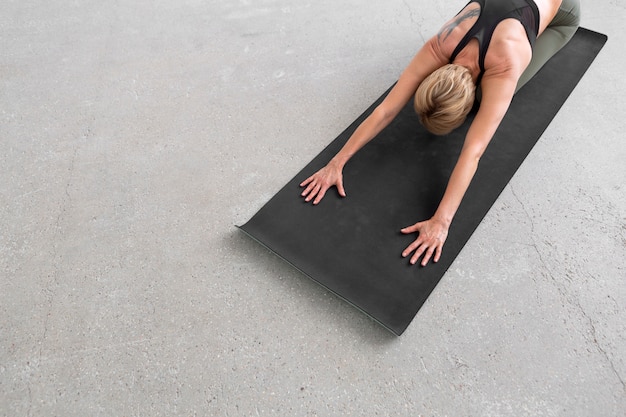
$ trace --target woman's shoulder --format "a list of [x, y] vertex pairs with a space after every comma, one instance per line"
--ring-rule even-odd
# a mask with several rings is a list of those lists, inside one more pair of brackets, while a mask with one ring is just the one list
[[471, 2], [455, 16], [444, 24], [433, 39], [436, 43], [438, 48], [448, 59], [452, 54], [454, 50], [479, 17], [481, 9], [479, 4], [475, 2]]
[[485, 58], [485, 70], [493, 72], [509, 72], [521, 74], [528, 64], [532, 56], [532, 49], [522, 25], [517, 21], [510, 19], [500, 23], [495, 30]]

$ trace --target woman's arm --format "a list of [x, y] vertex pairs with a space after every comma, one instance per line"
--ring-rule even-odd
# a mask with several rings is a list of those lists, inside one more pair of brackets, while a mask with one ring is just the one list
[[346, 196], [343, 186], [342, 173], [343, 168], [352, 156], [379, 133], [393, 120], [414, 94], [422, 80], [435, 70], [447, 63], [438, 47], [437, 38], [432, 38], [424, 45], [412, 60], [383, 102], [362, 122], [339, 152], [333, 157], [325, 167], [301, 183], [300, 187], [306, 187], [301, 194], [307, 202], [313, 200], [313, 204], [318, 204], [324, 196], [327, 190], [333, 186], [337, 186], [340, 196]]
[[479, 161], [499, 125], [507, 111], [514, 93], [516, 85], [516, 78], [509, 75], [504, 75], [488, 77], [486, 73], [482, 83], [483, 95], [480, 108], [468, 131], [461, 153], [449, 180], [445, 193], [435, 213], [431, 219], [418, 223], [401, 230], [406, 234], [418, 232], [418, 237], [403, 251], [402, 256], [406, 257], [413, 253], [410, 261], [412, 265], [416, 263], [423, 254], [421, 265], [425, 266], [432, 256], [434, 263], [438, 261], [452, 221], [467, 189], [478, 167]]

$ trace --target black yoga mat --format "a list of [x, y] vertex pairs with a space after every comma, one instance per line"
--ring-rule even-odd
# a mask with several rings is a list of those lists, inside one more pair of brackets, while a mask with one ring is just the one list
[[407, 259], [401, 257], [402, 250], [414, 239], [415, 235], [401, 235], [400, 229], [431, 217], [438, 205], [458, 156], [467, 130], [473, 118], [471, 114], [463, 126], [446, 137], [433, 137], [420, 124], [410, 102], [391, 124], [349, 161], [343, 172], [347, 198], [341, 198], [333, 187], [318, 206], [302, 201], [299, 183], [327, 163], [344, 144], [356, 128], [382, 100], [386, 93], [300, 172], [248, 222], [239, 228], [312, 279], [358, 308], [398, 336], [402, 334], [551, 121], [607, 40], [607, 36], [580, 28], [574, 37], [514, 98], [506, 116], [481, 160], [479, 168], [451, 225], [440, 262], [425, 267], [410, 265]]

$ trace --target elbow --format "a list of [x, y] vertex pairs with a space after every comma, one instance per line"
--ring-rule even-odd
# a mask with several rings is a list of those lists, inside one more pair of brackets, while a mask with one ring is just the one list
[[377, 123], [381, 123], [385, 125], [391, 122], [391, 121], [395, 116], [387, 107], [382, 105], [377, 106], [373, 112], [372, 115], [374, 119], [375, 119]]
[[478, 162], [484, 154], [491, 140], [492, 135], [482, 138], [479, 140], [473, 140], [469, 142], [467, 148], [468, 154]]
[[476, 164], [478, 164], [486, 149], [486, 147], [479, 146], [471, 148], [466, 151], [466, 156], [468, 159]]
[[477, 147], [475, 148], [464, 149], [461, 154], [459, 159], [463, 161], [463, 164], [469, 167], [471, 166], [474, 171], [478, 166], [485, 149]]
[[481, 161], [480, 160], [484, 153], [485, 149], [480, 149], [473, 152], [472, 157], [475, 161], [476, 165], [477, 164]]

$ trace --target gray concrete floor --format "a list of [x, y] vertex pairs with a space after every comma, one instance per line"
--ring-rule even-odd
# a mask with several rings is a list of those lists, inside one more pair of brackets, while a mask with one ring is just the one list
[[626, 416], [626, 142], [624, 56], [626, 8], [621, 0], [585, 1], [583, 26], [608, 34], [609, 42], [402, 338], [393, 337], [362, 314], [313, 283], [236, 230], [394, 81], [415, 50], [465, 2], [384, 0], [299, 2], [294, 0], [72, 1], [4, 0], [0, 20], [0, 416]]

